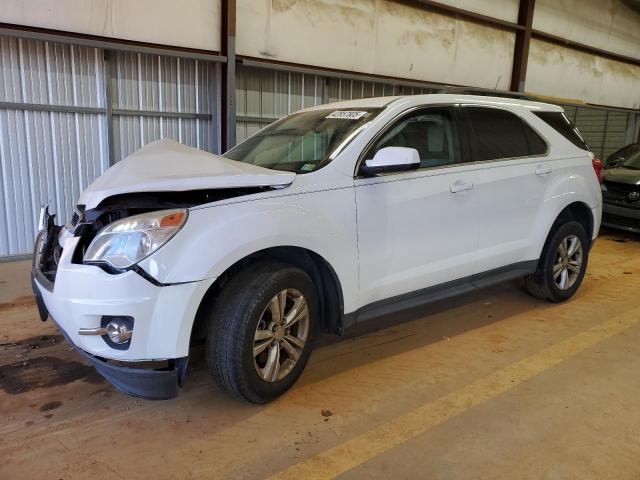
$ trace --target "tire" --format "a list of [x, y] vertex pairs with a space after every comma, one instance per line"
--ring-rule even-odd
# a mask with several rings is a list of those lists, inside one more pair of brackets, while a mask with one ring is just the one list
[[[266, 262], [259, 265], [253, 265], [235, 275], [223, 289], [210, 312], [206, 349], [208, 366], [218, 386], [224, 391], [256, 404], [264, 404], [281, 395], [293, 385], [306, 365], [312, 349], [319, 322], [319, 313], [316, 289], [312, 281], [304, 271], [290, 265], [278, 262]], [[284, 297], [284, 316], [279, 304]], [[291, 319], [291, 325], [279, 325], [278, 319], [284, 324]], [[254, 347], [261, 352], [254, 358]]]
[[[582, 225], [575, 221], [569, 221], [553, 229], [544, 245], [536, 272], [525, 277], [525, 285], [529, 293], [534, 297], [556, 303], [564, 301], [572, 297], [580, 286], [586, 271], [588, 260], [590, 241]], [[561, 243], [566, 252], [566, 256], [561, 249]]]

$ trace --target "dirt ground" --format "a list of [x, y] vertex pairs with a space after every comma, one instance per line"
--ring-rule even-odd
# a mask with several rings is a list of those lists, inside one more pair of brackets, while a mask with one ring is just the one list
[[252, 406], [218, 393], [207, 371], [201, 351], [194, 352], [187, 381], [179, 397], [169, 401], [146, 401], [119, 394], [74, 352], [49, 322], [40, 322], [29, 291], [29, 262], [0, 263], [0, 479], [72, 479], [293, 478], [564, 479], [640, 479], [640, 237], [605, 230], [593, 248], [587, 277], [575, 298], [565, 304], [553, 305], [530, 298], [517, 281], [378, 320], [344, 338], [324, 338], [294, 389], [268, 406]]

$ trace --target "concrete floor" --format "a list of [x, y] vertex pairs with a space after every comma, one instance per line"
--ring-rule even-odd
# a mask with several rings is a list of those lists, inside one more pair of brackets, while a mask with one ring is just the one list
[[363, 334], [342, 339], [325, 339], [313, 354], [305, 372], [292, 391], [268, 406], [254, 406], [235, 401], [216, 391], [199, 351], [195, 353], [185, 388], [176, 400], [155, 402], [126, 397], [101, 380], [60, 337], [50, 322], [41, 323], [29, 295], [28, 262], [0, 264], [0, 479], [223, 478], [295, 478], [564, 479], [640, 479], [640, 309], [640, 237], [605, 231], [594, 247], [587, 276], [577, 295], [569, 303], [553, 305], [530, 298], [518, 281], [377, 321]]

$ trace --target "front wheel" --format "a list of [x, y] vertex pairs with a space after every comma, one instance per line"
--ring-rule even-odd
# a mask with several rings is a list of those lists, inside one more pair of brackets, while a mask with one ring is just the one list
[[311, 352], [318, 322], [317, 294], [314, 284], [305, 272], [290, 265], [274, 262], [270, 262], [238, 273], [224, 288], [211, 311], [210, 326], [207, 339], [207, 358], [210, 369], [219, 388], [255, 403], [266, 403], [288, 390], [298, 378], [305, 366]]
[[525, 282], [528, 292], [536, 298], [546, 299], [552, 302], [562, 302], [573, 296], [579, 287], [584, 277], [587, 268], [589, 249], [589, 239], [582, 225], [575, 221], [568, 221], [553, 231], [544, 246], [537, 270], [534, 274], [525, 277]]

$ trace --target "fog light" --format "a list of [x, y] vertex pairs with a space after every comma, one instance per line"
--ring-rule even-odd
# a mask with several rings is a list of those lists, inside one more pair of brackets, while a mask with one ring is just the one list
[[84, 336], [101, 336], [107, 344], [113, 348], [121, 350], [127, 350], [130, 345], [130, 341], [133, 333], [134, 319], [128, 316], [103, 316], [101, 320], [101, 327], [97, 328], [80, 328], [77, 333]]
[[103, 327], [104, 333], [102, 337], [107, 344], [111, 347], [118, 350], [125, 350], [129, 349], [134, 328], [134, 319], [130, 316], [106, 316], [106, 315], [101, 318], [101, 326]]
[[116, 344], [123, 344], [127, 342], [131, 339], [132, 334], [132, 330], [128, 328], [126, 324], [115, 321], [110, 321], [106, 327], [107, 331], [107, 335], [110, 340]]

